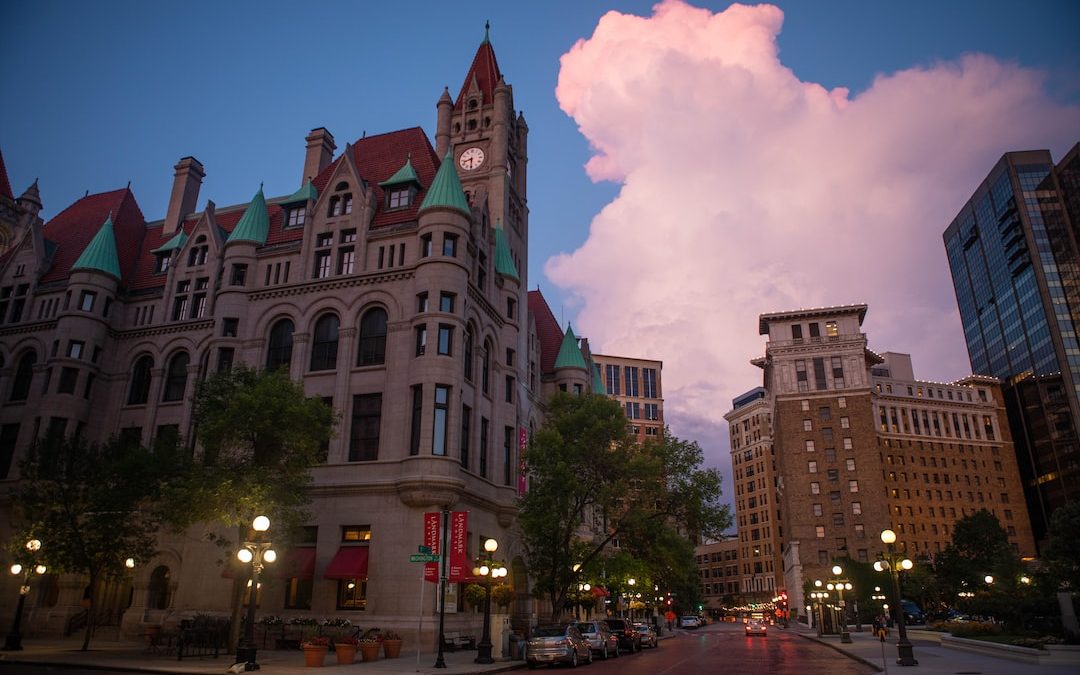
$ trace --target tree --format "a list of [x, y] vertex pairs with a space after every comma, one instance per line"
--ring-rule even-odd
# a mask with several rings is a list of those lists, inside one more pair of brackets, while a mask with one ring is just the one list
[[680, 440], [668, 434], [640, 445], [628, 435], [625, 415], [618, 403], [601, 395], [575, 396], [560, 392], [551, 399], [545, 424], [535, 434], [529, 450], [530, 489], [519, 501], [519, 518], [530, 575], [536, 580], [535, 591], [550, 601], [555, 621], [566, 603], [567, 594], [581, 576], [596, 572], [603, 566], [612, 581], [611, 566], [617, 563], [605, 556], [611, 541], [618, 537], [621, 549], [646, 571], [643, 581], [683, 590], [680, 600], [692, 601], [698, 586], [689, 536], [719, 537], [732, 520], [727, 506], [720, 503], [720, 476], [718, 470], [701, 468], [703, 454], [698, 444]]
[[1063, 587], [1075, 592], [1080, 591], [1080, 502], [1073, 501], [1059, 507], [1052, 513], [1048, 531], [1048, 543], [1045, 549], [1044, 559], [1047, 575], [1050, 580], [1050, 592], [1055, 592]]
[[[180, 531], [197, 523], [220, 524], [235, 529], [236, 538], [222, 537], [208, 529], [206, 536], [231, 553], [237, 550], [256, 514], [268, 515], [272, 521], [274, 542], [281, 547], [306, 520], [311, 467], [325, 461], [324, 444], [331, 438], [336, 419], [334, 411], [317, 397], [306, 397], [301, 384], [291, 381], [283, 370], [269, 371], [241, 366], [215, 374], [197, 385], [193, 410], [197, 440], [203, 452], [187, 465], [183, 480], [176, 481], [168, 496], [172, 526]], [[232, 601], [231, 639], [234, 643], [239, 633], [239, 616], [245, 580], [233, 555], [227, 558], [236, 568]]]
[[[165, 445], [155, 451], [114, 438], [103, 444], [91, 444], [77, 437], [50, 434], [33, 445], [20, 465], [21, 481], [16, 489], [14, 503], [24, 524], [17, 538], [20, 544], [32, 537], [42, 540], [41, 559], [52, 571], [87, 575], [89, 581], [91, 609], [96, 606], [99, 581], [124, 573], [126, 558], [148, 559], [155, 550], [156, 537], [163, 515], [159, 498], [161, 488], [176, 471], [176, 458]], [[89, 611], [81, 650], [87, 650], [94, 630], [94, 611]]]
[[952, 541], [937, 558], [935, 569], [943, 590], [947, 597], [956, 597], [956, 593], [966, 587], [970, 590], [983, 582], [984, 575], [992, 575], [1000, 583], [1015, 583], [1019, 576], [1020, 568], [1019, 560], [1010, 547], [1007, 533], [993, 514], [983, 509], [957, 521], [953, 530]]

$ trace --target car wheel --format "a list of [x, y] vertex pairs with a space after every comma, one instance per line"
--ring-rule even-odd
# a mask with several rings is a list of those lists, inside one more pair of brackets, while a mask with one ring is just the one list
[[570, 667], [575, 669], [578, 665], [578, 657], [576, 647], [571, 654]]
[[613, 654], [613, 658], [618, 658], [620, 655], [620, 647], [617, 643]]
[[607, 646], [605, 644], [602, 651], [602, 656], [603, 660], [607, 660], [609, 658]]

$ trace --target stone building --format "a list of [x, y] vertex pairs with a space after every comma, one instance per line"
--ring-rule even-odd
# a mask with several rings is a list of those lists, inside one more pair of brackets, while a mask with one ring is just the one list
[[662, 361], [594, 354], [592, 358], [597, 367], [597, 374], [602, 391], [622, 405], [630, 422], [630, 431], [640, 441], [662, 436], [664, 427], [662, 380]]
[[[192, 395], [196, 381], [237, 362], [282, 369], [342, 413], [338, 435], [330, 442], [327, 463], [313, 470], [312, 518], [301, 546], [283, 553], [278, 570], [268, 569], [260, 613], [343, 618], [416, 636], [421, 566], [407, 564], [423, 536], [423, 514], [446, 506], [469, 513], [467, 549], [474, 556], [485, 538], [496, 537], [519, 596], [511, 611], [521, 621], [531, 613], [519, 543], [512, 534], [516, 497], [525, 486], [523, 453], [530, 431], [541, 424], [544, 391], [593, 387], [595, 370], [570, 332], [557, 338], [574, 346], [558, 364], [543, 348], [551, 328], [531, 313], [533, 297], [526, 294], [529, 220], [527, 201], [528, 128], [485, 35], [455, 99], [446, 89], [438, 99], [434, 147], [419, 127], [359, 138], [337, 154], [337, 141], [325, 127], [310, 131], [295, 193], [268, 198], [253, 173], [251, 202], [220, 207], [208, 199], [198, 208], [205, 167], [192, 156], [178, 161], [165, 218], [148, 221], [130, 188], [85, 196], [43, 224], [36, 183], [17, 201], [3, 180], [0, 219], [11, 244], [0, 263], [0, 478], [17, 480], [16, 459], [49, 428], [99, 441], [116, 434], [147, 443], [159, 437], [177, 436], [199, 451], [192, 423]], [[225, 612], [232, 581], [223, 577], [218, 553], [194, 536], [162, 537], [159, 553], [105, 591], [102, 616], [122, 616], [121, 630], [138, 634], [143, 624], [166, 624], [197, 612]], [[81, 611], [82, 579], [52, 577], [28, 598], [29, 631], [61, 634]], [[447, 630], [478, 631], [480, 615], [450, 612]], [[433, 629], [434, 593], [425, 596], [424, 640]], [[17, 595], [9, 582], [0, 601], [13, 602]]]
[[720, 616], [722, 609], [753, 601], [746, 596], [742, 584], [743, 574], [740, 568], [739, 557], [740, 541], [736, 538], [730, 538], [702, 544], [695, 547], [695, 559], [697, 563], [705, 612], [714, 617]]
[[727, 413], [729, 422], [744, 421], [754, 410], [762, 421], [771, 419], [771, 427], [747, 438], [741, 427], [738, 451], [733, 424], [733, 460], [742, 460], [740, 453], [770, 444], [775, 460], [775, 480], [770, 484], [767, 475], [747, 477], [741, 462], [736, 469], [736, 510], [742, 535], [744, 508], [752, 514], [748, 497], [767, 495], [780, 521], [760, 525], [767, 537], [777, 530], [781, 548], [773, 553], [774, 570], [782, 572], [793, 616], [805, 611], [803, 588], [808, 580], [828, 578], [834, 561], [845, 557], [870, 563], [884, 550], [878, 534], [887, 527], [896, 531], [898, 548], [913, 557], [932, 557], [950, 542], [955, 521], [985, 507], [1006, 527], [1014, 551], [1023, 556], [1034, 555], [1034, 545], [999, 380], [975, 375], [949, 384], [915, 380], [909, 355], [871, 352], [861, 326], [868, 306], [851, 305], [765, 314], [759, 320], [760, 334], [768, 336], [765, 356], [752, 361], [764, 370], [764, 396]]

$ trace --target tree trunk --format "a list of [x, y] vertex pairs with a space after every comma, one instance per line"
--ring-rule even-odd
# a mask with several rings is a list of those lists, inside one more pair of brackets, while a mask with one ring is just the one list
[[87, 615], [87, 619], [84, 632], [84, 640], [80, 651], [88, 651], [91, 638], [94, 630], [97, 587], [97, 574], [91, 574], [89, 582], [90, 593], [89, 596], [89, 605], [86, 609]]

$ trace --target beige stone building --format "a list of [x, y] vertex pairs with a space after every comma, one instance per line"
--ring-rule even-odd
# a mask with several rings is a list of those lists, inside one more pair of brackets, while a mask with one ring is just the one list
[[[774, 569], [782, 573], [793, 614], [805, 613], [802, 589], [808, 580], [829, 578], [832, 562], [843, 557], [872, 562], [883, 549], [878, 533], [888, 527], [897, 532], [899, 548], [912, 556], [931, 556], [949, 544], [955, 521], [984, 507], [998, 517], [1018, 555], [1033, 555], [1034, 546], [998, 380], [974, 376], [949, 384], [915, 380], [909, 355], [871, 352], [861, 327], [867, 308], [865, 304], [765, 314], [760, 317], [760, 334], [769, 336], [764, 357], [753, 360], [764, 372], [764, 398], [731, 410], [733, 467], [736, 473], [736, 508], [742, 540], [743, 516], [752, 513], [744, 463], [734, 464], [759, 442], [744, 423], [752, 413], [771, 419], [771, 444], [775, 451], [775, 485], [765, 487], [781, 518], [776, 525], [781, 548], [773, 556]], [[755, 474], [755, 492], [763, 487]]]
[[724, 608], [750, 601], [745, 595], [742, 583], [743, 575], [739, 562], [739, 554], [741, 543], [736, 537], [719, 541], [702, 544], [695, 547], [695, 557], [698, 568], [705, 611], [715, 616]]
[[622, 405], [630, 422], [631, 433], [641, 441], [662, 435], [664, 426], [663, 407], [663, 397], [661, 385], [662, 361], [593, 354], [592, 358], [597, 367], [600, 381], [603, 385], [602, 391]]

